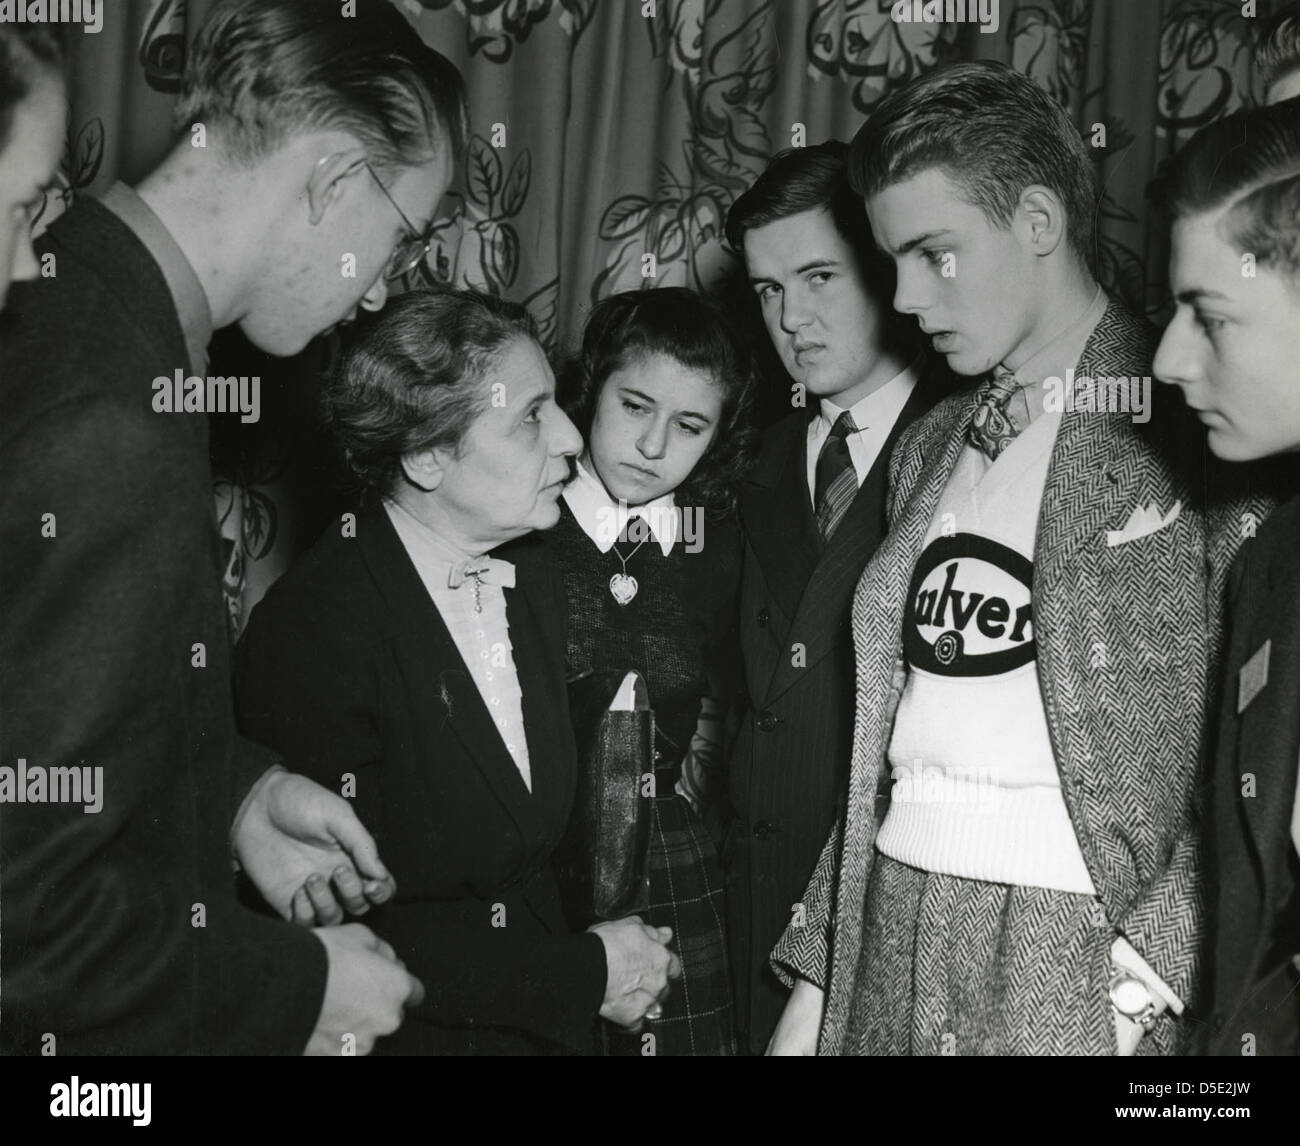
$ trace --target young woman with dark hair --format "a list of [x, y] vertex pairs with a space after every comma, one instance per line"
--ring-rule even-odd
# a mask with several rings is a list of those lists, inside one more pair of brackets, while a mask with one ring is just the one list
[[[568, 608], [567, 644], [570, 675], [635, 669], [645, 679], [655, 720], [655, 796], [650, 855], [650, 902], [646, 923], [672, 927], [684, 974], [650, 1026], [656, 1055], [734, 1054], [731, 991], [726, 957], [722, 874], [715, 846], [701, 825], [719, 760], [728, 640], [738, 583], [740, 548], [734, 513], [736, 484], [756, 444], [750, 416], [753, 383], [748, 353], [717, 304], [683, 288], [617, 294], [598, 303], [589, 317], [566, 404], [585, 441], [575, 477], [563, 494], [560, 523], [546, 535], [564, 578]], [[644, 1053], [643, 1037], [629, 1038], [611, 1029], [607, 1045], [613, 1054]]]

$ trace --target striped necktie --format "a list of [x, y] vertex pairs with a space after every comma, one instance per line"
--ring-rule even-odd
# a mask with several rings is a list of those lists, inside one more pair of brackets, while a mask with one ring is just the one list
[[848, 447], [847, 436], [859, 431], [847, 410], [838, 416], [818, 456], [815, 475], [815, 521], [824, 544], [831, 538], [858, 491], [857, 476]]

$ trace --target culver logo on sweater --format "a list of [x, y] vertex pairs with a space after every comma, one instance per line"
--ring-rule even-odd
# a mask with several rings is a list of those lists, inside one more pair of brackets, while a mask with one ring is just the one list
[[968, 533], [937, 537], [923, 550], [913, 575], [904, 620], [904, 650], [910, 666], [937, 675], [957, 677], [990, 676], [1010, 672], [1036, 659], [1032, 620], [1032, 563], [1019, 553], [991, 539]]

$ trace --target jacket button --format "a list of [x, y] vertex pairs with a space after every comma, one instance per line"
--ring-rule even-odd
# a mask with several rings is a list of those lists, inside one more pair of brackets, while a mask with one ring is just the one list
[[765, 840], [780, 831], [779, 825], [770, 821], [765, 820], [761, 820], [754, 825], [752, 833], [755, 838], [761, 840]]
[[767, 627], [770, 619], [770, 613], [768, 607], [763, 607], [758, 610], [757, 619], [758, 627], [763, 628]]
[[772, 712], [768, 711], [761, 714], [756, 721], [757, 727], [764, 732], [771, 732], [776, 728], [779, 722], [779, 718]]

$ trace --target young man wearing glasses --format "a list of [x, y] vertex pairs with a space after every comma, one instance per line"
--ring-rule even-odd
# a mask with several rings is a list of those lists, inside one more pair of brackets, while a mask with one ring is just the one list
[[[2, 1053], [84, 1053], [366, 1053], [424, 993], [387, 947], [361, 924], [308, 931], [240, 908], [232, 892], [232, 857], [282, 916], [333, 923], [391, 896], [393, 883], [347, 801], [277, 765], [277, 758], [235, 733], [204, 416], [162, 417], [151, 410], [152, 379], [178, 370], [203, 375], [212, 330], [237, 323], [259, 349], [291, 356], [324, 331], [386, 301], [387, 283], [427, 252], [426, 230], [464, 143], [466, 116], [461, 76], [386, 3], [365, 0], [354, 16], [327, 0], [222, 0], [195, 41], [180, 107], [178, 145], [134, 191], [119, 183], [100, 199], [80, 201], [37, 245], [50, 277], [14, 287], [0, 355], [0, 707], [0, 794], [4, 810]], [[77, 771], [84, 784], [46, 785], [54, 769]]]
[[427, 257], [432, 245], [431, 234], [433, 222], [419, 228], [410, 220], [368, 161], [365, 166], [402, 221], [406, 232], [394, 248], [384, 272], [385, 283], [395, 281], [412, 271]]

